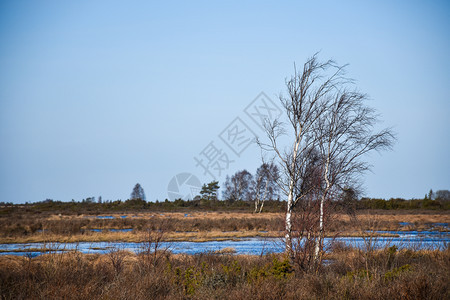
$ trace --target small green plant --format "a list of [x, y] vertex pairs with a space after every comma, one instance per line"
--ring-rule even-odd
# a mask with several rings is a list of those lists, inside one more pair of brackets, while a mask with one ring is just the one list
[[407, 272], [411, 270], [411, 266], [408, 264], [407, 264], [400, 267], [392, 269], [392, 270], [385, 273], [384, 278], [385, 281], [391, 281], [396, 278], [400, 276], [403, 273]]
[[263, 281], [269, 275], [265, 268], [262, 268], [258, 266], [254, 266], [250, 271], [247, 278], [249, 283]]
[[369, 280], [373, 279], [374, 275], [373, 273], [368, 270], [364, 269], [366, 268], [362, 268], [357, 270], [347, 272], [346, 277], [347, 278], [352, 282], [356, 279], [365, 279], [365, 278]]
[[184, 278], [184, 286], [186, 295], [193, 295], [195, 292], [195, 290], [199, 283], [198, 283], [197, 279], [198, 275], [191, 266], [185, 271]]
[[268, 277], [272, 276], [277, 279], [284, 279], [289, 277], [294, 274], [294, 269], [290, 262], [288, 258], [286, 258], [280, 261], [277, 257], [273, 257], [272, 262], [264, 266], [265, 267], [256, 266], [251, 269], [247, 275], [248, 282], [259, 282], [264, 280]]
[[230, 264], [232, 265], [222, 265], [222, 267], [226, 280], [233, 285], [235, 285], [239, 280], [242, 276], [242, 268], [240, 264], [237, 260], [235, 260]]
[[293, 268], [288, 259], [288, 258], [283, 259], [285, 260], [279, 261], [275, 256], [272, 263], [272, 266], [268, 273], [272, 274], [276, 279], [288, 278], [293, 272]]
[[183, 272], [178, 266], [175, 270], [175, 284], [184, 287], [184, 291], [186, 295], [193, 295], [195, 292], [197, 287], [200, 285], [201, 281], [200, 277], [200, 273], [196, 271], [193, 267], [189, 267]]

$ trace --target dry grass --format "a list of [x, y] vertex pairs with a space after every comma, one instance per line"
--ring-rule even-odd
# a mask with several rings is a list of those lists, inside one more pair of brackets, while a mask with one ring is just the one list
[[[257, 214], [238, 212], [194, 212], [118, 214], [109, 214], [115, 219], [100, 219], [90, 215], [62, 215], [56, 214], [38, 215], [14, 214], [0, 217], [0, 243], [48, 242], [69, 242], [118, 241], [139, 242], [141, 233], [148, 229], [155, 230], [164, 230], [168, 239], [178, 241], [182, 240], [203, 241], [217, 239], [228, 239], [259, 236], [270, 237], [279, 237], [283, 235], [284, 223], [284, 215], [280, 213], [269, 213]], [[446, 211], [442, 212], [413, 211], [359, 211], [356, 220], [344, 214], [338, 214], [329, 225], [327, 234], [331, 236], [338, 234], [342, 236], [360, 236], [361, 230], [421, 230], [430, 229], [432, 223], [449, 223], [450, 213]], [[130, 232], [112, 232], [108, 229], [134, 229]], [[412, 225], [400, 226], [398, 222], [408, 222]], [[102, 232], [92, 232], [91, 229], [102, 229]], [[373, 219], [377, 220], [375, 228], [373, 225]], [[125, 214], [126, 218], [122, 218]]]
[[15, 256], [0, 256], [0, 299], [7, 299], [449, 299], [450, 251], [413, 251], [388, 248], [368, 253], [338, 246], [327, 258], [332, 259], [331, 263], [322, 267], [319, 273], [306, 273], [295, 269], [282, 255], [254, 256], [238, 256], [223, 254], [178, 255], [164, 254], [157, 263], [148, 264], [146, 254], [135, 254], [118, 249], [104, 255], [82, 254], [77, 252], [44, 255], [34, 258]]

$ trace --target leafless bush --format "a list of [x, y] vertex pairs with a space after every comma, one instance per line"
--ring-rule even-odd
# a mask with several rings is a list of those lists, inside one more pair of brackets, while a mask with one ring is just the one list
[[120, 274], [123, 271], [125, 258], [127, 255], [129, 253], [119, 247], [114, 247], [107, 252], [107, 256], [115, 272], [116, 276]]
[[[292, 253], [291, 257], [294, 264], [301, 272], [318, 272], [321, 268], [323, 257], [327, 249], [324, 245], [323, 238], [325, 235], [325, 228], [328, 228], [328, 224], [334, 220], [336, 216], [333, 212], [334, 204], [330, 201], [325, 202], [323, 209], [324, 212], [322, 221], [325, 226], [322, 226], [322, 232], [320, 228], [319, 216], [320, 202], [313, 197], [306, 197], [303, 201], [299, 201], [293, 213], [292, 226]], [[336, 237], [338, 233], [337, 231], [334, 237]]]
[[[283, 259], [283, 255], [245, 256], [202, 254], [192, 256], [188, 255], [170, 255], [166, 262], [150, 268], [142, 268], [137, 255], [119, 249], [124, 255], [121, 259], [121, 270], [119, 276], [111, 265], [111, 254], [82, 254], [78, 252], [52, 253], [29, 259], [16, 256], [0, 256], [0, 299], [244, 299], [248, 298], [257, 299], [449, 299], [449, 288], [448, 275], [450, 271], [450, 251], [427, 251], [399, 250], [389, 253], [389, 249], [373, 250], [372, 264], [369, 277], [367, 277], [361, 251], [355, 248], [340, 248], [333, 256], [331, 264], [324, 266], [321, 274], [301, 272], [301, 276], [294, 276], [288, 261]], [[393, 257], [391, 265], [384, 263]]]
[[156, 267], [161, 261], [165, 257], [170, 254], [170, 244], [166, 242], [164, 238], [166, 225], [168, 222], [167, 220], [163, 220], [158, 227], [161, 228], [157, 230], [153, 230], [150, 228], [146, 229], [142, 236], [143, 240], [141, 244], [139, 255], [141, 263], [145, 268]]

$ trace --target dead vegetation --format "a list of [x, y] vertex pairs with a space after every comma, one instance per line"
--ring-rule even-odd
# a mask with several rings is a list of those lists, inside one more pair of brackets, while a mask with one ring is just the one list
[[[15, 213], [0, 216], [0, 242], [4, 243], [17, 242], [43, 242], [47, 241], [56, 242], [99, 241], [121, 241], [140, 242], [142, 236], [148, 228], [152, 230], [164, 230], [166, 238], [173, 240], [190, 240], [201, 241], [215, 239], [260, 236], [269, 236], [278, 237], [283, 235], [284, 227], [284, 217], [282, 213], [267, 213], [259, 214], [232, 212], [193, 212], [186, 213], [152, 213], [118, 214], [108, 215], [107, 219], [97, 218], [97, 215], [64, 215], [47, 213], [39, 214]], [[448, 223], [450, 218], [448, 212], [424, 211], [393, 211], [372, 210], [368, 211], [358, 211], [356, 219], [344, 214], [338, 214], [329, 222], [327, 233], [330, 237], [338, 234], [342, 236], [351, 236], [360, 235], [360, 230], [371, 230], [373, 218], [378, 220], [375, 230], [449, 230], [442, 227], [433, 228], [433, 223]], [[400, 222], [407, 222], [407, 225], [400, 225]], [[132, 230], [126, 233], [119, 230]]]
[[326, 259], [327, 263], [316, 272], [305, 271], [293, 265], [281, 255], [247, 256], [207, 253], [192, 256], [184, 255], [173, 255], [169, 252], [159, 252], [155, 261], [151, 251], [136, 254], [119, 249], [115, 249], [105, 255], [93, 254], [82, 254], [77, 252], [45, 254], [34, 258], [17, 256], [0, 256], [0, 298], [5, 299], [245, 299], [423, 299], [449, 299], [450, 251], [423, 251], [399, 250], [392, 247], [365, 253], [359, 250], [346, 247], [337, 243]]

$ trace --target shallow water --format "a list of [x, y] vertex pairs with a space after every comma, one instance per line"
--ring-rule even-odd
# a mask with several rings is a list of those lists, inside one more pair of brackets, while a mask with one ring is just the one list
[[131, 228], [127, 228], [125, 229], [90, 229], [90, 231], [95, 232], [101, 232], [105, 231], [116, 232], [130, 232], [134, 230]]
[[[450, 232], [445, 232], [425, 231], [421, 232], [415, 231], [378, 231], [378, 233], [386, 233], [398, 235], [395, 237], [374, 237], [370, 241], [361, 237], [340, 237], [333, 240], [344, 243], [346, 245], [363, 249], [372, 246], [376, 248], [390, 247], [394, 245], [399, 248], [420, 249], [444, 249], [449, 246], [450, 238]], [[278, 253], [284, 251], [284, 242], [279, 238], [245, 238], [235, 241], [230, 240], [220, 241], [196, 242], [169, 242], [161, 244], [161, 249], [168, 247], [172, 253], [194, 254], [219, 251], [225, 248], [234, 248], [236, 254], [244, 254], [257, 255], [271, 253]], [[58, 251], [77, 250], [83, 253], [105, 253], [114, 249], [124, 249], [136, 252], [142, 251], [143, 247], [143, 243], [107, 242], [81, 242], [77, 243], [53, 243], [45, 245], [41, 243], [15, 244], [0, 244], [0, 255], [12, 254], [17, 255], [28, 255], [35, 256], [45, 252], [39, 251], [34, 251], [37, 249], [50, 248], [54, 251]], [[325, 238], [325, 248], [328, 249], [333, 241], [331, 238]], [[22, 252], [13, 252], [21, 249]]]
[[113, 216], [96, 216], [97, 219], [115, 219], [115, 217]]
[[390, 234], [397, 235], [404, 238], [413, 236], [414, 237], [420, 237], [435, 236], [439, 236], [443, 238], [448, 237], [450, 237], [450, 232], [430, 231], [375, 231], [376, 233], [385, 234]]
[[402, 226], [406, 226], [413, 225], [413, 223], [407, 222], [399, 222], [399, 225]]

